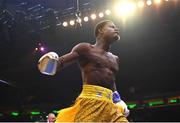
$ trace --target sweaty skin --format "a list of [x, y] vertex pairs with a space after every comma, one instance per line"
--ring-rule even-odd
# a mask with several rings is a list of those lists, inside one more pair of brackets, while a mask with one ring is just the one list
[[88, 43], [82, 43], [78, 44], [73, 48], [71, 52], [60, 57], [59, 56], [58, 69], [59, 70], [75, 62], [79, 64], [81, 71], [83, 83], [84, 84], [98, 85], [104, 87], [108, 88], [114, 91], [116, 90], [115, 81], [115, 76], [118, 71], [119, 67], [119, 58], [111, 53], [109, 52], [112, 43], [120, 39], [119, 32], [119, 31], [113, 22], [109, 21], [102, 27], [104, 28], [99, 29], [99, 33], [97, 37], [96, 38], [96, 44], [92, 45]]

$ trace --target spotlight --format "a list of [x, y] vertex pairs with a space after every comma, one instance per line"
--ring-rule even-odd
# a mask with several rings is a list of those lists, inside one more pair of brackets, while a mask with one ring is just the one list
[[38, 51], [38, 48], [36, 46], [35, 51]]
[[151, 0], [147, 0], [146, 4], [149, 6], [153, 3], [152, 2]]
[[63, 22], [63, 26], [66, 27], [68, 26], [68, 23], [67, 22]]
[[96, 14], [91, 14], [91, 19], [95, 20], [96, 18]]
[[99, 15], [100, 18], [104, 17], [104, 13], [100, 12]]
[[161, 2], [161, 0], [156, 0], [154, 1], [156, 4], [160, 4]]
[[70, 20], [70, 24], [72, 27], [75, 23], [74, 20]]
[[123, 1], [125, 2], [122, 2], [118, 4], [116, 4], [115, 8], [115, 12], [118, 13], [116, 14], [122, 17], [126, 17], [131, 15], [135, 12], [136, 8], [136, 6], [134, 2], [127, 1]]
[[44, 47], [40, 47], [40, 51], [44, 51], [46, 49]]
[[76, 19], [77, 24], [78, 23], [81, 23], [82, 22], [81, 18], [80, 18]]
[[110, 10], [106, 10], [105, 13], [106, 15], [110, 15], [111, 13], [111, 11]]
[[138, 3], [137, 4], [139, 8], [140, 6], [140, 8], [144, 7], [144, 2], [142, 1], [138, 1]]
[[84, 21], [86, 22], [90, 19], [87, 17], [88, 16], [84, 17]]

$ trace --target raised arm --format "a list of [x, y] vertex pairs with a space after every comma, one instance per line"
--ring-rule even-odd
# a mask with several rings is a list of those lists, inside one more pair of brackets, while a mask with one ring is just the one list
[[80, 56], [78, 52], [75, 50], [74, 51], [74, 47], [73, 50], [71, 52], [64, 55], [58, 58], [57, 71], [61, 70], [63, 68], [68, 66], [72, 64], [78, 60]]
[[78, 61], [78, 60], [89, 48], [88, 49], [89, 45], [90, 44], [85, 43], [81, 43], [77, 45], [71, 50], [71, 52], [64, 55], [60, 57], [54, 52], [50, 52], [42, 56], [39, 61], [38, 66], [39, 69], [41, 73], [48, 75], [53, 75], [58, 71], [67, 66], [77, 61]]

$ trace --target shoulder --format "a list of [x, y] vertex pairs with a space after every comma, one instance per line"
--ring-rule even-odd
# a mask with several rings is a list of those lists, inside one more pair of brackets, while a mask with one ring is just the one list
[[117, 61], [118, 63], [120, 60], [118, 56], [113, 54], [113, 53], [110, 52], [110, 53], [114, 59], [115, 58]]
[[118, 56], [113, 54], [114, 53], [109, 52], [109, 54], [113, 57], [117, 59], [119, 59], [119, 57]]
[[89, 43], [81, 43], [77, 44], [77, 45], [73, 47], [72, 52], [82, 52], [90, 50], [92, 47], [93, 46]]
[[120, 63], [120, 58], [118, 56], [114, 55], [117, 62], [118, 63]]
[[118, 56], [116, 55], [114, 55], [114, 56], [118, 63], [120, 62], [120, 60]]

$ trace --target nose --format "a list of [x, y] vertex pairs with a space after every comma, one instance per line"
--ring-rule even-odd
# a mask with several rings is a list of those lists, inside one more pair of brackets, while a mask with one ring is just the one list
[[119, 32], [119, 30], [116, 26], [115, 31], [116, 32], [120, 33]]
[[119, 30], [116, 26], [115, 31], [119, 32]]

